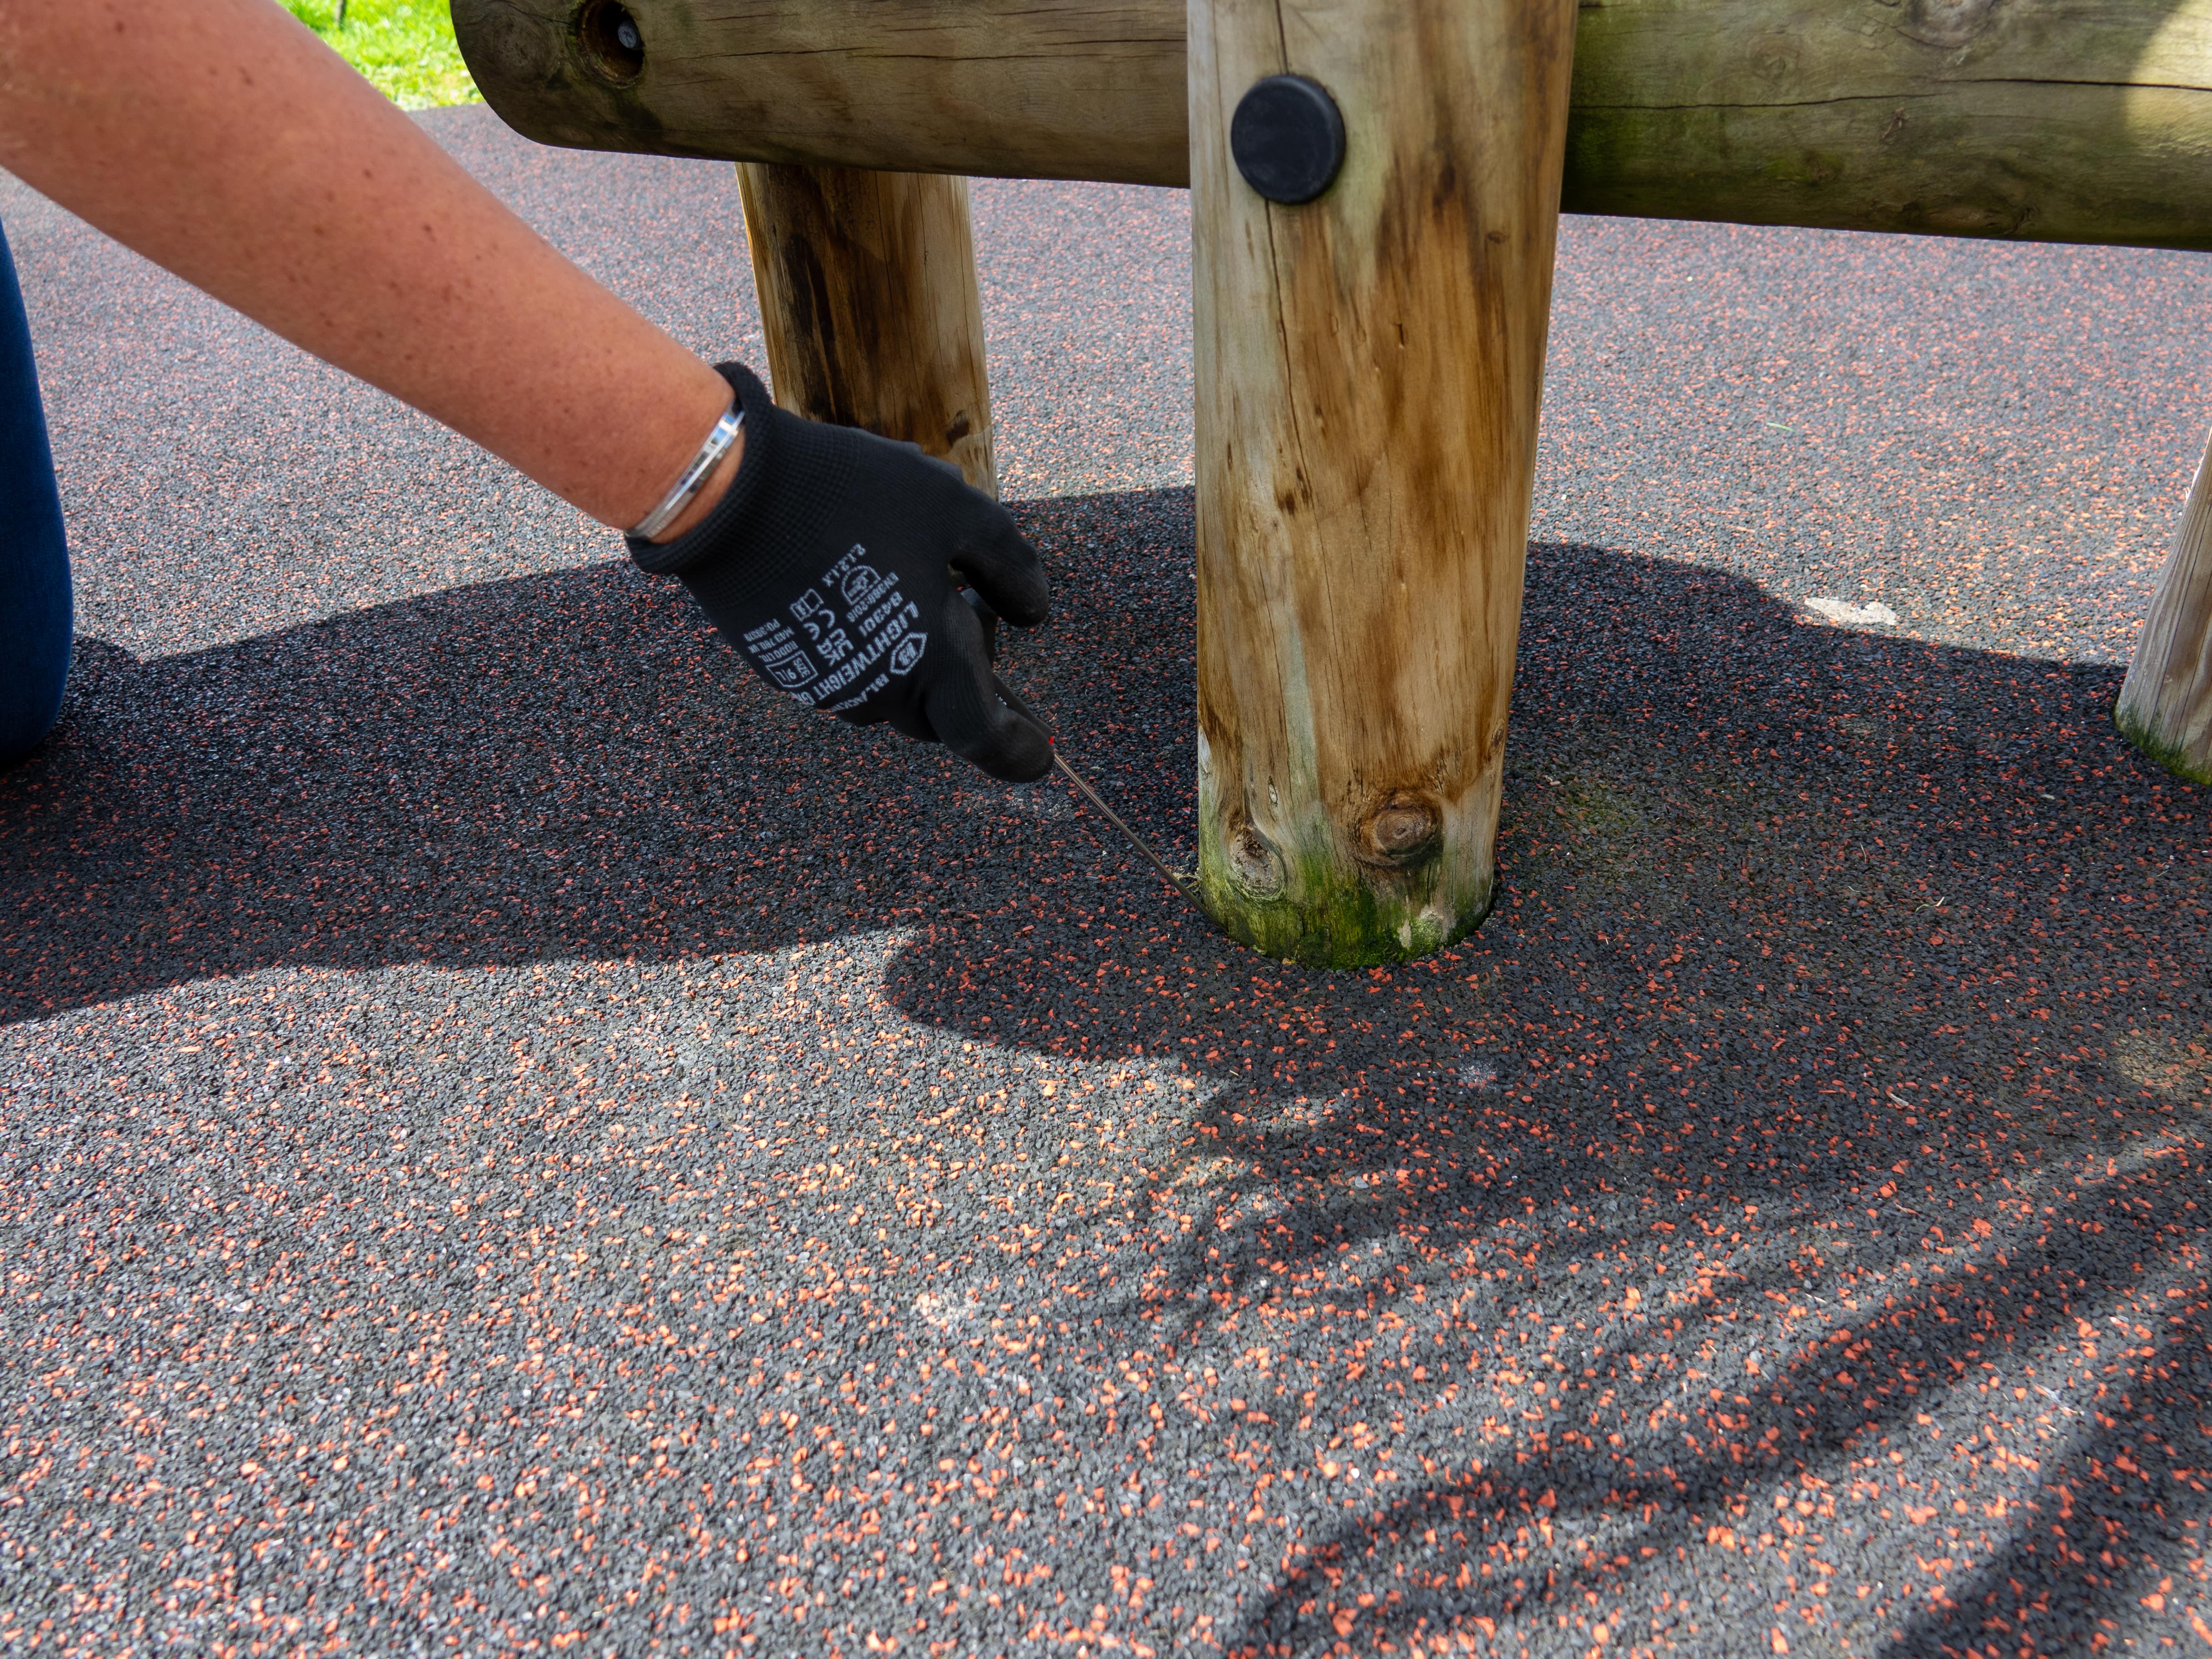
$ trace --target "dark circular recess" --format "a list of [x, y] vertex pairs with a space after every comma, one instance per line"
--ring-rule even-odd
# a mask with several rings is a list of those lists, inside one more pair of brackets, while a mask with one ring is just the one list
[[586, 0], [575, 17], [575, 40], [585, 64], [603, 77], [622, 84], [633, 81], [641, 73], [645, 58], [641, 29], [628, 9], [617, 0]]
[[1232, 117], [1230, 133], [1231, 152], [1241, 173], [1254, 190], [1271, 201], [1293, 205], [1313, 200], [1327, 190], [1340, 171], [1346, 155], [1346, 130], [1339, 107], [1327, 90], [1317, 82], [1300, 75], [1277, 75], [1256, 82], [1240, 100]]

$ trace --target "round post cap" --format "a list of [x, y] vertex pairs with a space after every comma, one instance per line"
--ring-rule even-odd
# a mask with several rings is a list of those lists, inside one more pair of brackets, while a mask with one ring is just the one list
[[1231, 121], [1230, 142], [1232, 158], [1248, 184], [1267, 200], [1297, 205], [1315, 199], [1328, 188], [1342, 166], [1346, 153], [1346, 129], [1340, 108], [1325, 88], [1306, 76], [1283, 73], [1257, 81], [1240, 100]]

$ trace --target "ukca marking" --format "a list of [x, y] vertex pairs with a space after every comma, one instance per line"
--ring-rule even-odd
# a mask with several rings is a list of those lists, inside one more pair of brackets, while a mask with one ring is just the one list
[[789, 608], [811, 641], [819, 657], [833, 665], [850, 655], [853, 647], [844, 628], [837, 625], [836, 613], [816, 590], [811, 589]]
[[[805, 639], [782, 620], [772, 618], [745, 633], [742, 644], [766, 677], [811, 708], [848, 687], [888, 654], [885, 672], [875, 675], [860, 692], [831, 706], [831, 713], [856, 707], [888, 684], [890, 678], [909, 673], [925, 653], [928, 635], [910, 628], [919, 618], [918, 607], [903, 598], [895, 580], [862, 562], [866, 550], [858, 544], [787, 609]], [[866, 642], [856, 650], [853, 641], [856, 635]]]

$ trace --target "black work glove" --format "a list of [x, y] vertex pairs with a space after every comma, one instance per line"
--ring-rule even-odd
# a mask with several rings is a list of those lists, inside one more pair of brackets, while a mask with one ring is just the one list
[[775, 407], [758, 379], [739, 364], [719, 364], [743, 410], [744, 451], [735, 478], [710, 514], [682, 537], [663, 545], [630, 539], [630, 556], [644, 570], [677, 574], [723, 635], [769, 683], [805, 704], [860, 726], [884, 721], [911, 739], [939, 742], [992, 775], [1014, 782], [1036, 779], [1052, 766], [1047, 733], [996, 696], [983, 624], [957, 586], [964, 580], [1001, 616], [1026, 627], [1048, 617], [1048, 591], [1037, 554], [1001, 506], [965, 484], [957, 469], [907, 444], [799, 417]]

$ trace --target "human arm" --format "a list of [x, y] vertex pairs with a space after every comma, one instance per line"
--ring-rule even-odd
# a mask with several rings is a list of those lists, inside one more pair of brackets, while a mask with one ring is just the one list
[[[627, 528], [658, 503], [731, 400], [715, 371], [572, 264], [274, 0], [0, 0], [0, 165], [125, 245], [332, 365], [382, 388], [481, 445], [605, 524]], [[736, 468], [733, 455], [668, 535], [679, 534], [703, 515]]]
[[744, 385], [750, 386], [738, 442], [687, 509], [635, 554], [646, 568], [676, 574], [763, 676], [813, 708], [946, 745], [1002, 778], [1035, 777], [1050, 764], [1044, 732], [994, 696], [981, 630], [955, 587], [966, 581], [1012, 622], [1042, 622], [1048, 601], [1037, 556], [1004, 510], [908, 447], [790, 416], [738, 371], [727, 380], [569, 264], [272, 0], [0, 0], [0, 164], [131, 248], [317, 356], [422, 410], [610, 526], [633, 526], [659, 501]]

